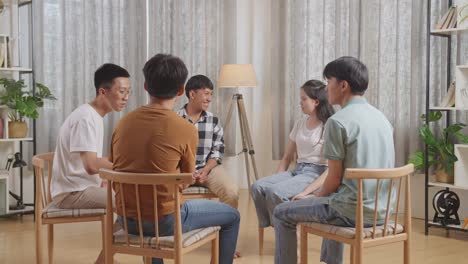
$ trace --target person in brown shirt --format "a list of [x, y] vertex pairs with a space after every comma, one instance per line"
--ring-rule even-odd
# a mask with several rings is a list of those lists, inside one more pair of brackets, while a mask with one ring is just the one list
[[[115, 129], [112, 139], [110, 159], [113, 163], [113, 170], [118, 171], [146, 173], [195, 173], [195, 158], [198, 142], [198, 130], [172, 110], [178, 96], [184, 94], [184, 84], [187, 78], [188, 71], [183, 61], [174, 56], [165, 54], [157, 54], [146, 63], [143, 69], [145, 80], [144, 88], [148, 92], [150, 100], [149, 104], [140, 107], [122, 118]], [[185, 202], [181, 200], [181, 215], [183, 232], [210, 226], [221, 226], [219, 251], [220, 263], [232, 263], [238, 234], [240, 217], [238, 211], [222, 203], [208, 200], [190, 200]], [[174, 216], [173, 212], [174, 204], [173, 191], [169, 186], [158, 185], [158, 196], [159, 236], [166, 236], [173, 235]], [[140, 202], [143, 220], [143, 233], [147, 236], [154, 236], [154, 211], [151, 187], [140, 189]], [[131, 186], [123, 186], [127, 211], [127, 221], [129, 234], [138, 234], [138, 223], [136, 219], [136, 211], [130, 208], [136, 208], [135, 191]], [[123, 223], [120, 195], [121, 190], [118, 185], [114, 185], [117, 212], [119, 223]], [[163, 263], [162, 259], [153, 258], [151, 263]]]

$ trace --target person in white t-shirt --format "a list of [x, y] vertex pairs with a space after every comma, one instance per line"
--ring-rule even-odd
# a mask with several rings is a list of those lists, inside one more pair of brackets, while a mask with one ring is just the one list
[[[327, 174], [327, 161], [323, 156], [323, 140], [324, 126], [327, 120], [334, 112], [333, 107], [328, 103], [327, 96], [326, 86], [323, 82], [316, 80], [309, 80], [300, 88], [300, 103], [302, 111], [306, 116], [296, 121], [294, 126], [289, 136], [289, 140], [283, 157], [278, 167], [276, 174], [258, 180], [251, 186], [251, 192], [257, 212], [259, 227], [266, 228], [272, 224], [272, 214], [276, 205], [291, 199], [300, 199], [317, 190], [322, 186]], [[291, 172], [287, 170], [296, 153], [297, 155], [297, 165]]]
[[[130, 92], [129, 73], [123, 68], [114, 64], [107, 63], [97, 69], [94, 76], [94, 81], [96, 92], [96, 98], [91, 102], [81, 105], [68, 116], [61, 127], [57, 138], [52, 171], [51, 188], [52, 201], [51, 205], [63, 209], [89, 209], [106, 208], [106, 189], [101, 187], [101, 180], [98, 174], [100, 168], [112, 169], [112, 164], [106, 157], [102, 157], [103, 143], [103, 119], [105, 115], [113, 111], [120, 112], [126, 107]], [[103, 263], [104, 255], [102, 251], [96, 263]]]

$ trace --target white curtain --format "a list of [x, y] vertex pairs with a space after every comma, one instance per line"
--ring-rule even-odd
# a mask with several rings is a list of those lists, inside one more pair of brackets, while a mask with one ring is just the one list
[[[310, 79], [322, 79], [322, 68], [331, 60], [344, 55], [357, 56], [368, 66], [370, 73], [370, 85], [366, 96], [370, 103], [382, 110], [395, 127], [397, 165], [407, 161], [408, 154], [421, 146], [417, 130], [421, 124], [419, 116], [424, 112], [425, 90], [426, 0], [395, 0], [389, 1], [367, 0], [258, 0], [254, 1], [244, 0], [229, 1], [203, 0], [91, 1], [36, 0], [34, 4], [34, 45], [36, 80], [49, 86], [59, 100], [47, 103], [38, 122], [38, 152], [50, 151], [54, 149], [58, 129], [66, 116], [77, 106], [94, 98], [93, 73], [98, 66], [106, 62], [114, 62], [130, 70], [133, 91], [130, 104], [123, 113], [110, 115], [106, 120], [106, 132], [109, 137], [118, 119], [127, 112], [146, 102], [141, 70], [147, 58], [157, 53], [170, 53], [183, 59], [189, 70], [189, 75], [205, 74], [216, 84], [219, 68], [224, 63], [254, 63], [259, 85], [255, 88], [239, 90], [244, 95], [260, 177], [274, 172], [273, 160], [281, 158], [292, 124], [301, 114], [298, 102], [300, 85]], [[432, 57], [430, 81], [433, 87], [445, 85], [445, 49], [448, 41], [434, 37], [431, 46]], [[224, 120], [233, 91], [226, 89], [217, 90], [210, 110]], [[244, 158], [227, 155], [225, 165], [241, 186], [246, 187]], [[241, 150], [238, 120], [232, 122], [227, 141], [228, 155]], [[445, 1], [433, 1], [432, 20], [434, 24], [447, 8]], [[452, 52], [459, 62], [467, 62], [466, 44], [461, 49], [452, 47]], [[433, 105], [446, 93], [442, 89], [432, 89], [430, 97]], [[467, 43], [466, 33], [460, 37], [459, 42]], [[464, 122], [466, 115], [458, 114], [457, 120]], [[187, 101], [181, 96], [177, 108]]]
[[[43, 83], [52, 89], [52, 93], [59, 99], [55, 101], [47, 101], [37, 122], [37, 153], [53, 151], [58, 131], [65, 118], [78, 106], [90, 101], [95, 97], [94, 79], [94, 72], [101, 64], [110, 62], [117, 64], [127, 69], [131, 76], [131, 84], [133, 92], [126, 109], [123, 113], [112, 113], [105, 118], [105, 136], [109, 139], [115, 125], [122, 115], [147, 101], [143, 89], [142, 67], [146, 59], [146, 6], [144, 1], [89, 0], [85, 1], [75, 0], [62, 1], [56, 0], [36, 0], [34, 4], [34, 65], [36, 81]], [[106, 154], [109, 146], [108, 141], [105, 141]]]
[[[426, 62], [426, 10], [428, 1], [397, 0], [389, 1], [365, 0], [344, 0], [284, 1], [276, 0], [276, 15], [271, 19], [278, 29], [272, 43], [277, 47], [272, 49], [273, 57], [278, 61], [273, 64], [272, 85], [274, 106], [272, 114], [273, 128], [273, 159], [280, 159], [284, 149], [288, 134], [294, 122], [301, 114], [298, 102], [300, 85], [310, 78], [322, 79], [322, 70], [327, 63], [340, 56], [349, 55], [357, 57], [368, 66], [370, 80], [368, 90], [365, 95], [369, 102], [381, 110], [394, 126], [394, 132], [397, 164], [400, 165], [406, 162], [409, 154], [422, 146], [418, 134], [418, 129], [422, 123], [420, 117], [425, 112], [426, 76], [425, 70]], [[444, 89], [434, 89], [434, 87], [446, 87], [446, 54], [447, 40], [433, 37], [431, 44], [431, 71], [430, 80], [432, 88], [430, 96], [432, 105], [436, 104], [445, 93]], [[432, 25], [434, 25], [448, 7], [446, 1], [432, 1]], [[467, 61], [466, 33], [459, 40], [453, 39], [463, 44], [458, 51], [452, 46], [452, 56], [459, 61]], [[457, 120], [465, 122], [460, 114]], [[450, 63], [455, 66], [455, 60]]]

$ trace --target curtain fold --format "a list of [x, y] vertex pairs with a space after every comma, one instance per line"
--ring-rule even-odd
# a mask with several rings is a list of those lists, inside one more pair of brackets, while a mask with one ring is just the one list
[[[189, 75], [206, 74], [216, 85], [219, 69], [223, 63], [253, 63], [257, 73], [258, 88], [239, 90], [244, 95], [260, 176], [265, 176], [274, 171], [273, 160], [281, 159], [293, 122], [302, 115], [299, 106], [299, 87], [309, 79], [323, 79], [322, 70], [327, 63], [340, 56], [349, 55], [360, 58], [369, 67], [370, 83], [366, 98], [386, 115], [395, 128], [396, 164], [402, 165], [412, 151], [423, 147], [417, 133], [421, 123], [420, 116], [425, 110], [426, 78], [429, 78], [432, 88], [430, 93], [431, 105], [436, 105], [444, 95], [447, 83], [446, 62], [447, 39], [431, 37], [431, 75], [426, 77], [426, 9], [428, 0], [396, 0], [388, 1], [366, 0], [255, 0], [220, 1], [216, 0], [152, 0], [142, 1], [120, 0], [96, 0], [82, 1], [36, 0], [34, 4], [34, 56], [36, 80], [49, 86], [59, 100], [47, 102], [37, 123], [38, 152], [54, 150], [56, 137], [60, 126], [72, 110], [94, 97], [93, 74], [97, 67], [106, 62], [112, 62], [127, 68], [131, 75], [132, 95], [127, 108], [123, 113], [112, 113], [105, 120], [106, 138], [110, 138], [113, 128], [122, 115], [145, 103], [147, 99], [143, 86], [144, 79], [141, 70], [147, 59], [157, 53], [171, 53], [183, 59], [189, 70]], [[211, 110], [224, 122], [233, 90], [215, 88]], [[454, 42], [450, 48], [454, 59], [450, 62], [452, 67], [468, 61], [467, 34], [453, 37], [453, 41], [463, 44], [457, 47]], [[241, 150], [237, 113], [234, 113], [226, 140], [228, 156]], [[245, 170], [242, 157], [226, 158], [227, 166], [244, 187]], [[433, 26], [448, 8], [445, 1], [432, 1], [431, 19]], [[453, 113], [451, 119], [466, 123], [466, 113]], [[175, 108], [181, 107], [187, 100], [183, 95]]]
[[[418, 130], [422, 123], [420, 116], [425, 112], [426, 78], [430, 79], [431, 86], [430, 97], [431, 105], [436, 105], [446, 93], [447, 40], [443, 38], [431, 37], [431, 75], [426, 77], [426, 10], [428, 1], [419, 0], [415, 1], [407, 0], [381, 1], [372, 0], [298, 1], [276, 1], [276, 16], [272, 18], [272, 23], [276, 23], [279, 29], [273, 43], [272, 55], [278, 56], [277, 65], [273, 67], [272, 79], [273, 103], [274, 107], [272, 112], [273, 130], [273, 159], [280, 159], [284, 151], [289, 132], [295, 120], [302, 116], [298, 105], [299, 91], [301, 84], [310, 79], [322, 79], [322, 70], [327, 63], [341, 56], [348, 55], [357, 57], [365, 63], [369, 70], [369, 87], [365, 96], [370, 103], [382, 111], [394, 126], [394, 132], [397, 164], [401, 165], [406, 162], [410, 153], [423, 147], [418, 135]], [[468, 62], [467, 42], [467, 33], [452, 37], [452, 70], [458, 64]], [[431, 25], [434, 25], [447, 10], [447, 3], [443, 1], [432, 1]], [[466, 123], [466, 113], [458, 112], [452, 115], [451, 119]]]
[[144, 1], [113, 1], [109, 0], [79, 1], [37, 0], [34, 4], [34, 37], [35, 75], [36, 81], [43, 83], [51, 88], [52, 93], [57, 97], [58, 101], [46, 101], [37, 124], [37, 153], [53, 151], [55, 147], [55, 141], [60, 127], [66, 117], [78, 106], [90, 101], [95, 97], [94, 78], [94, 72], [101, 65], [109, 62], [117, 64], [127, 69], [131, 76], [132, 95], [129, 100], [127, 108], [121, 113], [111, 113], [105, 119], [105, 154], [108, 150], [110, 139], [114, 127], [121, 116], [146, 102], [146, 98], [143, 88], [142, 67], [146, 59], [146, 6]]

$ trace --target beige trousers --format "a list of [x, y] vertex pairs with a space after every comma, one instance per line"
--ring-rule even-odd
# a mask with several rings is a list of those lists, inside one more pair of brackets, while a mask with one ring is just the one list
[[[63, 193], [55, 197], [52, 202], [59, 208], [66, 209], [97, 209], [106, 208], [107, 192], [107, 188], [93, 187], [89, 187], [84, 190], [66, 193]], [[112, 204], [115, 206], [114, 200]], [[113, 201], [114, 197], [113, 195]]]
[[212, 192], [218, 196], [220, 201], [236, 209], [238, 208], [239, 191], [237, 186], [232, 180], [225, 170], [222, 165], [218, 165], [209, 172], [207, 179], [204, 183], [199, 185], [206, 187]]

